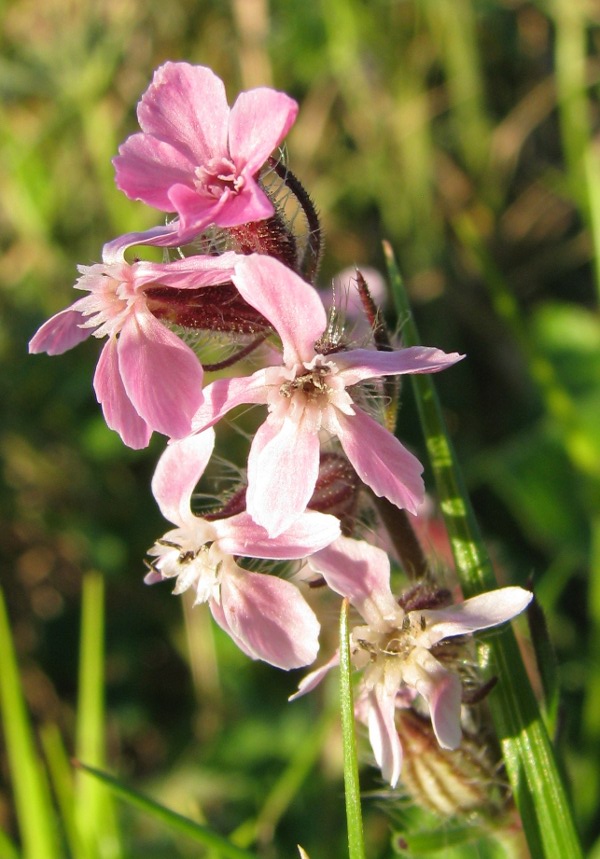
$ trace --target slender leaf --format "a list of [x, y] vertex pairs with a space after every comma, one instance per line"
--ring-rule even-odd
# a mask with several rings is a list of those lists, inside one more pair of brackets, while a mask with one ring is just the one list
[[55, 817], [45, 772], [40, 758], [36, 750], [34, 739], [19, 678], [18, 667], [2, 591], [0, 589], [0, 705], [19, 825], [25, 859], [53, 859], [60, 856], [55, 825]]
[[[589, 638], [589, 674], [583, 708], [583, 725], [589, 749], [597, 750], [600, 731], [598, 716], [600, 709], [600, 536], [600, 513], [591, 520], [591, 549], [590, 578], [588, 594], [588, 608], [592, 622]], [[589, 777], [586, 781], [586, 801], [591, 815], [597, 807], [599, 787], [599, 778], [598, 767], [592, 764]]]
[[548, 731], [552, 737], [556, 730], [559, 704], [559, 688], [558, 665], [555, 652], [549, 634], [545, 615], [537, 600], [533, 600], [527, 610], [527, 616], [531, 638], [536, 656], [536, 663], [539, 668], [540, 677], [543, 693], [543, 703]]
[[344, 599], [340, 617], [340, 692], [342, 729], [344, 756], [344, 777], [346, 810], [350, 859], [364, 859], [365, 853], [356, 744], [352, 681], [352, 676], [348, 624], [348, 601]]
[[571, 194], [576, 200], [583, 215], [587, 217], [588, 213], [585, 155], [591, 133], [589, 118], [589, 108], [586, 92], [587, 84], [586, 57], [587, 27], [585, 5], [567, 0], [553, 0], [553, 10], [556, 27], [555, 44], [555, 74], [557, 93], [558, 110], [563, 146], [566, 158]]
[[585, 161], [586, 179], [586, 186], [588, 190], [590, 217], [590, 230], [594, 248], [593, 258], [598, 302], [600, 299], [600, 159], [595, 145], [591, 142], [586, 151]]
[[[322, 750], [324, 740], [331, 729], [332, 713], [327, 711], [322, 716], [318, 723], [313, 726], [304, 739], [300, 741], [288, 765], [268, 793], [256, 818], [243, 826], [236, 832], [236, 842], [246, 844], [258, 839], [264, 844], [269, 834], [273, 832], [278, 822], [295, 797], [310, 772]], [[244, 840], [238, 837], [242, 831], [244, 835]]]
[[[512, 630], [508, 628], [490, 637], [487, 649], [500, 682], [490, 698], [490, 706], [502, 747], [508, 774], [532, 855], [549, 859], [565, 856], [574, 859], [582, 854], [564, 784]], [[497, 587], [494, 572], [454, 455], [432, 379], [429, 375], [414, 375], [412, 379], [428, 451], [462, 589], [467, 597]], [[397, 312], [403, 323], [404, 342], [408, 346], [417, 345], [419, 340], [391, 246], [386, 242], [384, 248]]]
[[59, 730], [56, 725], [46, 725], [41, 729], [40, 736], [51, 780], [52, 787], [56, 796], [60, 812], [61, 819], [70, 853], [77, 859], [86, 859], [89, 855], [82, 842], [77, 824], [76, 815], [75, 788], [72, 768], [61, 738]]
[[[102, 767], [105, 763], [104, 650], [104, 585], [102, 574], [94, 572], [86, 575], [83, 582], [80, 644], [79, 687], [77, 714], [76, 757], [87, 760], [91, 765]], [[86, 856], [114, 859], [122, 855], [111, 798], [104, 785], [89, 779], [78, 781], [76, 793], [76, 817], [80, 837], [86, 849]]]
[[233, 844], [225, 838], [205, 827], [165, 807], [135, 790], [126, 786], [108, 774], [75, 760], [74, 765], [101, 782], [109, 788], [116, 796], [152, 816], [155, 820], [163, 822], [179, 833], [189, 837], [205, 847], [213, 850], [226, 859], [256, 859], [256, 855]]
[[4, 832], [0, 828], [0, 859], [20, 859], [20, 855], [16, 846]]

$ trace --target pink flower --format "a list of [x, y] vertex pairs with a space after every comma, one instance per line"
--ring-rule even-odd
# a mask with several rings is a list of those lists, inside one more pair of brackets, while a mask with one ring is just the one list
[[[447, 608], [404, 611], [391, 594], [389, 559], [385, 552], [364, 542], [342, 537], [308, 560], [310, 568], [323, 577], [333, 590], [348, 598], [366, 622], [352, 629], [350, 636], [353, 663], [362, 673], [356, 703], [356, 716], [367, 724], [374, 755], [385, 779], [395, 786], [400, 776], [402, 761], [402, 747], [395, 724], [396, 706], [408, 706], [418, 694], [428, 705], [434, 734], [443, 749], [456, 749], [461, 742], [461, 682], [459, 676], [445, 667], [430, 650], [446, 638], [469, 634], [504, 623], [523, 611], [532, 599], [530, 592], [518, 587], [506, 587], [482, 594]], [[337, 652], [328, 663], [305, 677], [293, 699], [312, 690], [338, 661]]]
[[424, 494], [421, 464], [402, 444], [358, 405], [365, 401], [358, 383], [381, 376], [440, 371], [463, 357], [423, 346], [389, 352], [361, 349], [322, 354], [317, 347], [327, 328], [327, 314], [316, 291], [280, 262], [265, 256], [255, 255], [239, 258], [232, 278], [242, 297], [272, 323], [283, 344], [283, 364], [256, 371], [251, 377], [218, 380], [205, 388], [205, 401], [192, 421], [197, 432], [215, 423], [233, 407], [243, 403], [267, 403], [270, 413], [253, 440], [249, 456], [247, 510], [273, 537], [282, 532], [305, 510], [313, 492], [318, 474], [321, 430], [337, 438], [361, 480], [372, 488], [373, 492], [414, 513]]
[[276, 577], [244, 570], [236, 563], [235, 556], [284, 560], [301, 558], [331, 543], [341, 533], [336, 517], [312, 511], [307, 512], [284, 534], [273, 540], [244, 512], [226, 518], [209, 521], [193, 514], [190, 504], [193, 490], [205, 469], [214, 447], [214, 431], [210, 431], [171, 443], [160, 458], [152, 483], [153, 493], [164, 516], [176, 526], [150, 549], [153, 570], [145, 579], [150, 584], [161, 578], [177, 578], [174, 593], [179, 594], [193, 586], [196, 593], [196, 603], [207, 602], [215, 620], [247, 655], [285, 669], [296, 668], [313, 662], [318, 652], [319, 623], [298, 590], [292, 583]]
[[258, 88], [240, 94], [232, 109], [228, 105], [223, 83], [209, 68], [181, 63], [167, 62], [155, 72], [152, 83], [138, 104], [138, 118], [142, 132], [132, 136], [119, 148], [120, 155], [114, 159], [117, 186], [130, 198], [140, 200], [162, 211], [178, 213], [181, 221], [181, 232], [189, 238], [212, 224], [227, 227], [267, 218], [274, 214], [274, 207], [256, 180], [257, 175], [275, 148], [280, 144], [295, 120], [297, 113], [297, 103], [283, 93], [267, 88]]
[[184, 258], [171, 263], [159, 264], [142, 261], [129, 264], [124, 257], [126, 248], [145, 243], [164, 244], [175, 240], [172, 229], [159, 228], [147, 232], [127, 234], [103, 247], [103, 263], [78, 267], [81, 275], [74, 287], [90, 293], [47, 321], [36, 333], [28, 345], [30, 353], [60, 354], [91, 336], [109, 338], [101, 353], [94, 377], [94, 388], [108, 426], [117, 431], [128, 446], [141, 449], [147, 445], [153, 430], [175, 437], [181, 437], [190, 432], [191, 418], [202, 402], [203, 369], [197, 357], [182, 340], [157, 320], [147, 307], [145, 289], [154, 285], [184, 289], [192, 289], [230, 281], [236, 255], [229, 252], [218, 257], [200, 256]]

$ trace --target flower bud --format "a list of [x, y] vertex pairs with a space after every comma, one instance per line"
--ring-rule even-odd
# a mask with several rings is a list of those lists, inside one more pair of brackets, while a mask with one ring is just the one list
[[355, 471], [344, 455], [334, 452], [323, 452], [320, 457], [319, 472], [314, 491], [308, 506], [317, 511], [337, 516], [341, 521], [344, 533], [352, 533], [354, 522], [356, 517], [357, 499], [360, 481]]
[[264, 316], [244, 301], [231, 282], [216, 286], [209, 286], [198, 289], [174, 289], [169, 287], [153, 286], [145, 290], [148, 308], [157, 319], [188, 329], [243, 335], [255, 335], [270, 331], [271, 327]]
[[401, 780], [403, 788], [418, 805], [440, 816], [445, 817], [475, 812], [493, 817], [506, 808], [509, 795], [508, 786], [502, 776], [501, 755], [486, 731], [467, 733], [464, 729], [460, 746], [453, 751], [442, 749], [437, 742], [429, 719], [420, 716], [411, 709], [398, 709], [396, 716], [396, 723], [404, 752], [404, 757]]

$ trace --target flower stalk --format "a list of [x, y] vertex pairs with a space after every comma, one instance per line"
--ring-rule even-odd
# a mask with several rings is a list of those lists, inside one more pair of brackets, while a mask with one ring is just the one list
[[360, 788], [356, 742], [354, 711], [354, 699], [352, 685], [352, 665], [350, 652], [349, 625], [348, 619], [349, 607], [349, 599], [343, 599], [339, 626], [340, 644], [340, 708], [343, 740], [345, 801], [348, 833], [349, 859], [365, 859], [366, 855], [365, 849], [360, 794]]

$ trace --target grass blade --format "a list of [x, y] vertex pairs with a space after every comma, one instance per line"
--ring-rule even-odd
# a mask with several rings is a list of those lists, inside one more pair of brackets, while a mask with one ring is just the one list
[[73, 773], [58, 727], [54, 724], [44, 725], [40, 732], [40, 736], [53, 790], [56, 797], [68, 847], [72, 856], [78, 859], [88, 859], [89, 854], [85, 851], [77, 826], [75, 792]]
[[356, 745], [351, 663], [348, 624], [348, 601], [344, 599], [340, 617], [340, 692], [342, 729], [344, 756], [344, 777], [346, 810], [350, 859], [364, 859], [365, 854]]
[[589, 142], [592, 138], [592, 131], [588, 116], [589, 110], [587, 95], [586, 47], [588, 35], [586, 13], [583, 5], [565, 0], [555, 0], [553, 7], [556, 31], [555, 46], [555, 74], [559, 119], [570, 190], [584, 217], [588, 217], [588, 205], [585, 163], [585, 155]]
[[[94, 572], [86, 575], [83, 582], [79, 675], [79, 689], [77, 713], [76, 756], [87, 761], [92, 765], [102, 767], [105, 763], [104, 650], [104, 583], [101, 574]], [[111, 797], [102, 784], [89, 779], [79, 780], [76, 787], [76, 817], [79, 834], [86, 851], [86, 856], [114, 859], [122, 855]]]
[[207, 828], [167, 808], [138, 792], [124, 785], [109, 774], [75, 760], [74, 765], [79, 769], [93, 777], [111, 790], [116, 796], [168, 826], [179, 833], [189, 837], [205, 847], [213, 850], [225, 859], [256, 859], [255, 855], [233, 844], [225, 838]]
[[0, 828], [0, 859], [20, 859], [20, 855], [16, 846]]
[[313, 768], [322, 750], [325, 739], [331, 729], [333, 713], [325, 712], [318, 723], [314, 725], [305, 738], [300, 741], [288, 765], [269, 791], [259, 812], [253, 820], [249, 821], [237, 830], [235, 839], [237, 843], [246, 845], [256, 841], [263, 844], [269, 841], [278, 823], [294, 799]]
[[20, 831], [23, 844], [23, 854], [26, 859], [57, 859], [60, 855], [55, 824], [55, 815], [45, 772], [40, 758], [36, 750], [35, 743], [20, 682], [17, 661], [9, 626], [9, 622], [2, 591], [0, 591], [0, 705]]
[[[487, 647], [500, 682], [489, 700], [497, 731], [501, 742], [507, 770], [532, 855], [552, 859], [558, 856], [568, 856], [572, 859], [582, 856], [580, 844], [560, 771], [523, 664], [512, 629], [508, 628], [490, 637]], [[460, 582], [466, 597], [497, 587], [494, 572], [454, 456], [432, 380], [429, 375], [414, 375], [412, 380], [441, 505], [450, 539]], [[419, 340], [391, 246], [385, 242], [384, 249], [398, 315], [402, 321], [405, 346], [417, 345]]]

